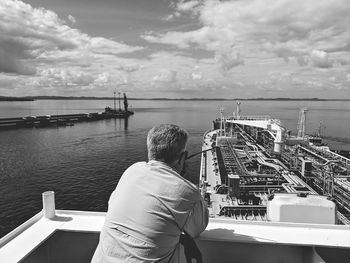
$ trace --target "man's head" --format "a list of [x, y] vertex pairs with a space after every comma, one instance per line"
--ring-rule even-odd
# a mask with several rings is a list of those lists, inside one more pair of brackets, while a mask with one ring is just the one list
[[180, 160], [185, 151], [188, 138], [188, 133], [183, 129], [178, 126], [170, 124], [163, 124], [153, 127], [149, 132], [147, 137], [148, 159], [162, 161], [166, 163], [171, 165], [175, 163]]

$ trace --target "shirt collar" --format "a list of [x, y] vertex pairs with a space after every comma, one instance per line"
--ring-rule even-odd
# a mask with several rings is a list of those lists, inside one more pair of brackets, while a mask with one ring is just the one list
[[164, 162], [157, 160], [151, 160], [146, 164], [153, 165], [158, 165], [164, 167], [169, 168], [177, 173], [170, 165]]
[[193, 187], [198, 190], [197, 186], [191, 182], [187, 179], [182, 176], [174, 169], [171, 166], [164, 162], [157, 160], [151, 160], [147, 162], [147, 165], [156, 165], [166, 168], [164, 169], [169, 169], [176, 174], [176, 176], [180, 178]]

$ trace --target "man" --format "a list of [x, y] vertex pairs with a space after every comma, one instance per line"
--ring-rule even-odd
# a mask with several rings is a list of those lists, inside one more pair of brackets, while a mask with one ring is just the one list
[[149, 161], [136, 163], [128, 168], [122, 176], [115, 190], [110, 197], [106, 220], [100, 235], [100, 240], [92, 261], [94, 263], [104, 262], [108, 263], [117, 262], [179, 262], [179, 242], [181, 233], [185, 232], [192, 237], [198, 236], [206, 227], [208, 223], [208, 210], [196, 186], [184, 178], [185, 172], [185, 160], [187, 156], [186, 146], [188, 138], [187, 131], [175, 125], [166, 124], [153, 127], [149, 132], [147, 138], [148, 157]]

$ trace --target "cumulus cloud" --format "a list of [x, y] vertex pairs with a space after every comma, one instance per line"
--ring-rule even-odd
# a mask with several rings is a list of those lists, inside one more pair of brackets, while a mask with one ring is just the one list
[[203, 77], [201, 72], [192, 72], [191, 75], [192, 80], [201, 80]]
[[350, 74], [346, 74], [346, 79], [349, 83], [350, 81]]
[[346, 72], [336, 72], [332, 73], [332, 75], [328, 78], [330, 82], [337, 84], [343, 85], [345, 87], [349, 86], [350, 82], [350, 73]]
[[[141, 47], [135, 47], [103, 38], [90, 37], [90, 36], [70, 27], [53, 12], [42, 8], [39, 9], [31, 7], [30, 5], [18, 0], [2, 0], [0, 4], [0, 72], [22, 74], [35, 74], [36, 70], [36, 60], [45, 57], [55, 58], [64, 55], [79, 54], [81, 58], [89, 55], [100, 54], [116, 54], [132, 52], [142, 49]], [[74, 17], [68, 16], [69, 20], [74, 21]]]
[[172, 21], [176, 18], [181, 16], [181, 13], [176, 11], [175, 12], [166, 16], [162, 18], [162, 20], [167, 21]]
[[144, 68], [144, 66], [143, 65], [135, 64], [131, 64], [127, 65], [120, 65], [116, 66], [116, 69], [127, 72], [132, 73], [130, 72], [135, 72]]
[[244, 87], [244, 83], [243, 83], [239, 81], [238, 81], [233, 84], [237, 85], [239, 87]]
[[62, 86], [60, 85], [69, 86], [87, 86], [93, 83], [94, 79], [91, 75], [81, 71], [77, 70], [77, 71], [62, 69], [52, 68], [48, 68], [50, 69], [44, 69], [39, 72], [40, 76], [40, 77], [37, 84], [41, 86]]
[[196, 8], [200, 5], [201, 2], [197, 0], [191, 0], [189, 1], [181, 1], [176, 5], [176, 9], [181, 12], [186, 12], [191, 11], [193, 12], [197, 10]]
[[1, 39], [0, 35], [0, 72], [9, 73], [16, 73], [24, 75], [32, 75], [36, 72], [35, 68], [28, 64], [24, 64], [21, 59], [32, 57], [30, 53], [27, 49], [26, 45], [19, 42], [5, 39]]
[[240, 54], [232, 51], [227, 52], [221, 51], [220, 50], [216, 56], [216, 61], [218, 61], [223, 72], [226, 72], [237, 66], [245, 64], [244, 63], [244, 61]]
[[158, 74], [154, 76], [152, 80], [155, 82], [172, 83], [176, 82], [177, 80], [177, 72], [174, 70], [161, 70]]
[[26, 81], [24, 79], [20, 78], [17, 76], [0, 74], [0, 86], [1, 94], [7, 96], [7, 95], [12, 96], [11, 91], [15, 90], [19, 88], [23, 88], [23, 87], [26, 83]]
[[74, 25], [76, 22], [76, 20], [74, 16], [70, 15], [68, 15], [68, 17], [69, 21], [71, 21]]
[[202, 26], [195, 30], [185, 32], [177, 31], [160, 34], [150, 32], [144, 35], [144, 39], [152, 43], [168, 44], [187, 49], [195, 47], [213, 51], [217, 53], [221, 50], [233, 47], [243, 55], [258, 58], [268, 58], [272, 53], [288, 62], [290, 58], [295, 58], [299, 65], [305, 66], [310, 63], [316, 67], [332, 67], [332, 62], [328, 55], [313, 52], [313, 50], [327, 52], [344, 51], [349, 52], [350, 32], [350, 3], [346, 0], [337, 0], [331, 1], [327, 0], [311, 1], [297, 0], [293, 1], [287, 0], [274, 1], [266, 0], [253, 0], [247, 1], [243, 0], [229, 1], [210, 0], [206, 1], [181, 1], [175, 7], [176, 12], [180, 10], [195, 14], [199, 11], [199, 18]]
[[310, 58], [313, 64], [317, 67], [323, 68], [327, 68], [332, 67], [333, 63], [334, 62], [330, 60], [328, 55], [325, 51], [317, 50], [313, 50], [310, 54]]
[[116, 73], [113, 74], [108, 72], [103, 72], [99, 74], [96, 77], [93, 82], [93, 86], [99, 86], [104, 87], [109, 86], [114, 87], [117, 85], [124, 85], [128, 83], [128, 76], [124, 74], [120, 74]]
[[[112, 91], [118, 85], [123, 85], [123, 89], [136, 91], [131, 95], [143, 96], [147, 92], [171, 91], [176, 98], [192, 92], [190, 96], [223, 96], [251, 97], [251, 93], [260, 96], [256, 87], [260, 87], [262, 96], [267, 92], [283, 92], [287, 96], [296, 90], [301, 93], [307, 90], [322, 92], [327, 89], [342, 90], [344, 94], [349, 86], [350, 36], [350, 2], [343, 0], [296, 1], [284, 0], [275, 1], [265, 0], [205, 0], [173, 1], [173, 12], [159, 22], [170, 27], [173, 31], [147, 32], [142, 37], [149, 42], [148, 49], [141, 52], [121, 56], [122, 53], [132, 53], [143, 49], [143, 47], [134, 46], [101, 37], [92, 37], [74, 28], [74, 17], [64, 17], [63, 21], [54, 12], [43, 9], [37, 9], [17, 0], [0, 0], [0, 87], [5, 95], [11, 93], [5, 86], [20, 90], [16, 94], [23, 95], [24, 87], [29, 94], [40, 94], [40, 89], [64, 95], [68, 91], [74, 94], [74, 90], [94, 90], [91, 94], [104, 96]], [[185, 31], [188, 22], [193, 30]]]
[[88, 51], [93, 52], [99, 54], [115, 54], [113, 55], [124, 53], [129, 53], [143, 49], [142, 47], [135, 47], [131, 46], [121, 43], [115, 42], [115, 41], [100, 37], [95, 37], [93, 38], [83, 39], [83, 43], [86, 44], [83, 48], [84, 50], [84, 48]]
[[345, 66], [343, 65], [348, 65], [349, 64], [349, 60], [342, 58], [336, 60], [340, 65]]
[[[140, 36], [147, 41], [152, 43], [156, 43], [174, 45], [180, 48], [186, 49], [192, 47], [204, 49], [212, 51], [218, 51], [223, 48], [226, 49], [232, 46], [233, 40], [233, 34], [232, 34], [224, 28], [215, 28], [207, 26], [203, 26], [203, 27], [197, 30], [193, 31], [183, 32], [171, 31], [164, 34], [157, 34], [152, 32], [148, 32]], [[227, 38], [230, 35], [231, 40], [229, 42]]]

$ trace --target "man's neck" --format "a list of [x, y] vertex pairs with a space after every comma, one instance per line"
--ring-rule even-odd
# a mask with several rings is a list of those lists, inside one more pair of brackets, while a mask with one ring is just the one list
[[165, 160], [156, 160], [152, 159], [154, 160], [148, 160], [151, 161], [160, 162], [165, 165], [169, 167], [173, 170], [180, 175], [181, 175], [180, 173], [181, 171], [179, 170], [181, 170], [179, 166], [175, 164], [177, 163], [176, 161], [170, 164], [169, 163], [164, 161]]

